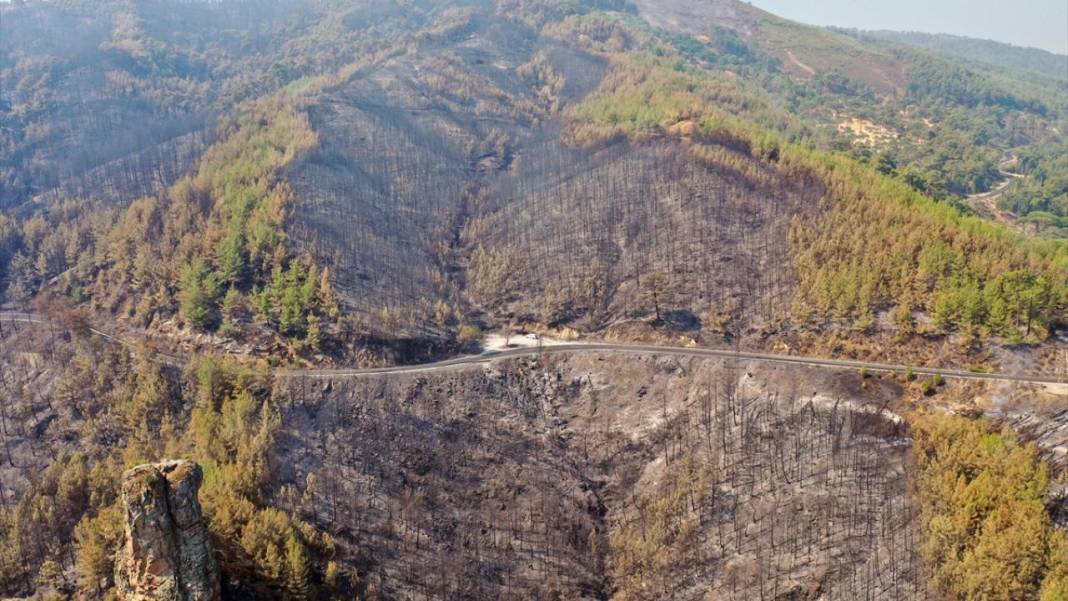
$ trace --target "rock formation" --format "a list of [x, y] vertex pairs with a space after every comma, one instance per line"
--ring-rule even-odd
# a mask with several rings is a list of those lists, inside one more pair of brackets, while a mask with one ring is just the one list
[[139, 466], [125, 472], [122, 487], [122, 498], [125, 514], [125, 538], [116, 560], [116, 587], [120, 598], [129, 601], [218, 601], [220, 597], [219, 572], [213, 555], [209, 533], [203, 520], [197, 495], [202, 479], [201, 467], [189, 461], [169, 461]]

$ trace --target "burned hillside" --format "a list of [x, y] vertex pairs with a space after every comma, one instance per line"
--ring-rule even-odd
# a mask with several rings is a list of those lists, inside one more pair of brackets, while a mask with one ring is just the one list
[[[1065, 81], [1037, 51], [996, 44], [896, 38], [793, 23], [736, 0], [0, 0], [0, 598], [95, 601], [186, 597], [274, 601], [587, 601], [835, 600], [1054, 601], [1068, 599], [1068, 410], [1068, 270]], [[980, 48], [966, 60], [938, 48]]]
[[[319, 146], [286, 172], [299, 198], [290, 231], [298, 247], [307, 249], [334, 272], [336, 285], [346, 301], [358, 311], [377, 315], [380, 310], [417, 311], [420, 303], [448, 302], [460, 316], [468, 308], [461, 292], [463, 278], [458, 276], [459, 231], [477, 209], [475, 202], [485, 185], [507, 171], [532, 140], [558, 136], [561, 105], [583, 96], [596, 84], [604, 67], [603, 60], [543, 38], [528, 25], [478, 12], [461, 19], [453, 30], [419, 42], [421, 53], [392, 57], [356, 76], [310, 107], [311, 124], [320, 136]], [[417, 314], [416, 325], [427, 316]]]
[[862, 391], [851, 374], [842, 374], [840, 388], [813, 393], [807, 374], [789, 370], [653, 357], [637, 358], [578, 356], [571, 358], [508, 362], [452, 375], [345, 382], [290, 382], [296, 402], [287, 414], [288, 435], [280, 440], [280, 464], [292, 467], [280, 476], [298, 489], [314, 474], [315, 499], [293, 509], [338, 536], [339, 555], [367, 568], [370, 580], [387, 596], [398, 598], [611, 599], [705, 598], [896, 599], [921, 597], [920, 568], [914, 552], [915, 514], [905, 494], [905, 458], [909, 442], [899, 418], [882, 409], [900, 393], [895, 384], [874, 382]]
[[[589, 354], [512, 360], [432, 374], [351, 379], [244, 375], [233, 381], [205, 363], [184, 377], [165, 368], [158, 372], [120, 350], [58, 334], [35, 354], [5, 355], [4, 489], [5, 593], [28, 592], [27, 581], [47, 560], [77, 571], [95, 568], [54, 555], [76, 539], [81, 548], [89, 542], [78, 521], [101, 522], [115, 501], [123, 461], [156, 461], [154, 454], [177, 453], [203, 463], [207, 476], [201, 498], [222, 562], [224, 593], [260, 569], [249, 538], [231, 540], [225, 522], [257, 527], [227, 513], [231, 493], [217, 488], [226, 469], [210, 446], [230, 440], [235, 428], [250, 430], [236, 450], [268, 435], [264, 454], [236, 460], [258, 480], [254, 506], [281, 509], [297, 521], [310, 560], [308, 582], [320, 582], [330, 562], [337, 587], [395, 599], [505, 598], [654, 599], [669, 591], [679, 599], [701, 599], [710, 594], [736, 599], [790, 595], [794, 598], [919, 598], [920, 571], [915, 552], [915, 510], [905, 493], [908, 436], [901, 419], [888, 410], [900, 403], [900, 385], [847, 372], [828, 378], [820, 372], [709, 360]], [[198, 438], [210, 410], [227, 424], [215, 443]], [[88, 361], [114, 366], [114, 379], [87, 383]], [[143, 414], [139, 398], [160, 412]], [[52, 503], [49, 514], [26, 513]]]

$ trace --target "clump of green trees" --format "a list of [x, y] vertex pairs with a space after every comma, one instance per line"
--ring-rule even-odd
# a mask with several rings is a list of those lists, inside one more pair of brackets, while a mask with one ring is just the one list
[[213, 330], [225, 321], [230, 326], [243, 305], [249, 302], [256, 308], [256, 314], [288, 336], [302, 338], [307, 335], [309, 318], [315, 311], [319, 317], [333, 312], [334, 302], [327, 272], [319, 273], [310, 261], [291, 257], [285, 246], [284, 224], [292, 201], [292, 193], [287, 185], [274, 182], [275, 172], [315, 143], [315, 137], [305, 116], [284, 95], [259, 103], [235, 121], [222, 125], [229, 135], [206, 154], [191, 185], [213, 201], [207, 219], [209, 244], [184, 267], [181, 280], [181, 312], [195, 327]]
[[179, 315], [199, 330], [234, 332], [243, 318], [250, 317], [272, 327], [285, 336], [318, 348], [326, 325], [340, 317], [328, 270], [321, 270], [308, 258], [296, 256], [287, 248], [284, 227], [294, 198], [291, 189], [275, 177], [280, 169], [317, 142], [304, 113], [298, 109], [294, 98], [281, 94], [250, 105], [238, 117], [224, 120], [220, 126], [222, 140], [202, 157], [196, 174], [179, 181], [160, 197], [143, 199], [129, 206], [106, 236], [106, 251], [96, 268], [96, 290], [102, 298], [121, 290], [139, 297], [136, 310], [146, 323], [153, 314], [174, 311], [167, 299], [177, 297]]
[[1028, 177], [1014, 183], [999, 201], [1001, 207], [1014, 212], [1024, 220], [1042, 231], [1068, 238], [1068, 154], [1064, 145], [1051, 144], [1044, 147], [1019, 153], [1017, 170]]
[[945, 598], [973, 601], [1020, 600], [1059, 601], [1068, 598], [1068, 542], [1063, 531], [1052, 526], [1042, 499], [1049, 482], [1048, 467], [1038, 458], [1035, 446], [1022, 443], [1008, 430], [998, 432], [984, 421], [937, 413], [915, 414], [911, 420], [917, 465], [916, 481], [923, 538], [921, 552], [929, 567], [932, 587]]
[[1030, 240], [981, 219], [963, 216], [950, 206], [934, 202], [894, 180], [880, 176], [846, 158], [799, 152], [797, 166], [815, 171], [828, 186], [828, 202], [818, 219], [798, 220], [793, 230], [801, 302], [807, 310], [845, 317], [867, 315], [883, 307], [898, 306], [903, 316], [916, 309], [932, 314], [941, 327], [958, 330], [974, 330], [1014, 341], [1046, 338], [1052, 325], [1063, 320], [1068, 302], [1068, 245], [1059, 242]]

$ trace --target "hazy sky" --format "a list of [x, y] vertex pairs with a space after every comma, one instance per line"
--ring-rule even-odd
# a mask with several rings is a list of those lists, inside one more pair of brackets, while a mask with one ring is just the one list
[[1068, 0], [752, 0], [752, 4], [783, 17], [810, 24], [875, 29], [945, 33], [995, 40], [1022, 46], [1036, 47], [1068, 55]]

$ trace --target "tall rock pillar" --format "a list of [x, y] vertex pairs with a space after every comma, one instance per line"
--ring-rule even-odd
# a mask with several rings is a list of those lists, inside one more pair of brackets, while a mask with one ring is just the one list
[[219, 571], [213, 555], [209, 532], [203, 519], [197, 494], [202, 480], [202, 470], [197, 464], [187, 461], [169, 461], [135, 467], [123, 474], [122, 497], [125, 519], [125, 538], [116, 561], [116, 588], [120, 598], [126, 601], [220, 601]]

